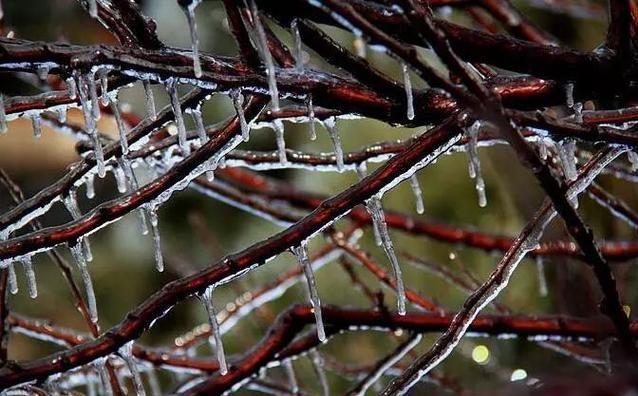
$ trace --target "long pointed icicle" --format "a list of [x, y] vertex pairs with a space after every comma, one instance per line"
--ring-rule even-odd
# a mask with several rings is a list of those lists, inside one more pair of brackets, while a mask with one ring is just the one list
[[199, 53], [199, 38], [197, 30], [197, 26], [195, 16], [195, 10], [201, 1], [202, 0], [192, 0], [188, 5], [182, 6], [184, 12], [188, 23], [191, 39], [192, 56], [193, 62], [194, 74], [196, 78], [200, 78], [202, 75], [202, 71], [200, 58]]
[[156, 264], [156, 268], [158, 272], [163, 272], [164, 270], [163, 255], [162, 255], [160, 234], [159, 229], [159, 223], [157, 213], [155, 208], [151, 208], [148, 210], [149, 216], [149, 221], [151, 225], [152, 235], [153, 235], [155, 258]]
[[303, 270], [307, 282], [307, 286], [310, 300], [313, 309], [316, 322], [317, 334], [318, 339], [322, 342], [326, 341], [326, 336], [322, 316], [320, 299], [318, 294], [314, 272], [309, 259], [306, 241], [303, 241], [299, 246], [292, 249], [297, 259], [299, 264]]
[[87, 302], [91, 319], [96, 324], [98, 320], [98, 316], [96, 300], [92, 281], [85, 256], [80, 243], [76, 243], [70, 247], [70, 249], [72, 254], [80, 271], [85, 290], [87, 297]]
[[304, 56], [302, 46], [302, 42], [298, 26], [298, 19], [294, 18], [291, 23], [291, 27], [294, 44], [294, 48], [295, 68], [298, 72], [302, 72], [304, 69]]
[[390, 237], [382, 207], [381, 199], [377, 196], [372, 196], [366, 203], [369, 212], [371, 213], [373, 222], [376, 224], [382, 244], [381, 245], [389, 260], [392, 268], [396, 283], [396, 289], [398, 301], [398, 313], [401, 315], [405, 315], [406, 311], [406, 302], [405, 289], [403, 281], [402, 272], [394, 248], [392, 241]]
[[401, 64], [403, 79], [405, 89], [406, 97], [406, 103], [407, 107], [406, 111], [408, 120], [413, 120], [415, 116], [414, 107], [414, 101], [412, 84], [407, 64], [403, 63]]
[[283, 364], [287, 377], [288, 377], [290, 389], [293, 394], [297, 394], [299, 390], [299, 388], [295, 373], [294, 368], [292, 364], [292, 360], [288, 359], [283, 362]]
[[322, 358], [317, 350], [313, 350], [309, 352], [311, 362], [313, 366], [314, 371], [318, 378], [321, 386], [323, 396], [330, 396], [330, 390], [329, 385], [324, 369], [324, 363]]
[[133, 342], [129, 342], [123, 346], [119, 349], [119, 354], [125, 362], [131, 374], [133, 383], [135, 387], [136, 392], [138, 396], [145, 396], [146, 392], [144, 387], [138, 366], [132, 351], [133, 346]]
[[177, 88], [178, 84], [177, 80], [170, 78], [166, 84], [167, 90], [170, 97], [172, 107], [177, 128], [178, 134], [178, 142], [180, 147], [186, 156], [191, 152], [190, 151], [187, 139], [186, 129], [183, 117], [183, 114]]
[[127, 129], [120, 112], [117, 98], [111, 101], [110, 106], [113, 114], [116, 121], [117, 126], [119, 135], [119, 140], [122, 152], [125, 155], [129, 153], [129, 147], [127, 139]]
[[87, 131], [93, 140], [95, 157], [97, 162], [98, 176], [102, 179], [106, 174], [106, 170], [103, 150], [98, 130], [97, 131], [96, 120], [93, 109], [94, 104], [90, 97], [88, 81], [91, 78], [85, 77], [78, 73], [75, 75], [77, 90], [80, 100], [80, 104], [82, 109]]
[[242, 134], [243, 139], [245, 142], [249, 141], [250, 135], [250, 128], [246, 120], [244, 111], [243, 107], [244, 101], [244, 97], [240, 90], [234, 90], [230, 92], [233, 105], [240, 122], [240, 126]]
[[258, 47], [258, 50], [266, 67], [266, 71], [268, 79], [269, 91], [271, 96], [272, 106], [271, 105], [273, 111], [280, 111], [278, 87], [277, 85], [275, 68], [271, 52], [268, 45], [268, 41], [264, 26], [263, 26], [255, 0], [250, 0], [250, 7], [253, 20], [257, 34], [259, 43], [256, 43]]
[[416, 173], [410, 177], [410, 185], [415, 197], [416, 207], [416, 211], [419, 215], [424, 213], [424, 209], [423, 194]]
[[29, 296], [33, 299], [37, 298], [38, 293], [37, 288], [36, 278], [32, 263], [32, 260], [30, 256], [26, 256], [21, 259], [22, 264], [26, 275], [27, 280], [27, 284], [29, 292]]
[[156, 120], [157, 116], [156, 108], [155, 103], [154, 94], [152, 90], [151, 85], [149, 80], [143, 80], [143, 86], [145, 93], [145, 101], [146, 111], [149, 118], [154, 121]]
[[341, 172], [345, 169], [344, 160], [344, 155], [340, 137], [337, 130], [336, 120], [333, 116], [324, 120], [324, 124], [328, 132], [334, 148], [337, 168], [338, 171]]
[[310, 140], [315, 141], [317, 137], [315, 121], [315, 113], [313, 103], [312, 94], [308, 94], [305, 101], [307, 107], [308, 113], [309, 130], [310, 136]]
[[208, 316], [211, 327], [211, 330], [215, 345], [210, 345], [216, 350], [216, 354], [220, 369], [220, 375], [227, 375], [228, 369], [223, 344], [213, 300], [214, 286], [209, 286], [203, 293], [202, 297]]
[[200, 146], [204, 145], [209, 139], [206, 130], [203, 119], [201, 109], [191, 109], [190, 113], [196, 126]]
[[478, 153], [478, 136], [481, 126], [479, 121], [475, 121], [467, 131], [469, 140], [468, 144], [469, 166], [469, 174], [472, 179], [475, 179], [475, 186], [478, 196], [478, 203], [480, 207], [485, 207], [487, 204], [487, 200], [484, 180], [482, 176], [480, 161]]

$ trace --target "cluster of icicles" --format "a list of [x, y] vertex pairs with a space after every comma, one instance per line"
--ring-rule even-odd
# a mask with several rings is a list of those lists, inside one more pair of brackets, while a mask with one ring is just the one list
[[[127, 137], [127, 126], [123, 119], [118, 102], [118, 93], [108, 93], [108, 67], [85, 73], [76, 71], [66, 82], [69, 97], [79, 100], [84, 119], [86, 131], [92, 142], [96, 167], [85, 175], [80, 184], [85, 184], [87, 199], [95, 197], [94, 176], [104, 178], [111, 168], [119, 193], [134, 192], [141, 187], [133, 169], [144, 162], [133, 161]], [[244, 98], [240, 90], [232, 90], [229, 95], [240, 123], [241, 135], [210, 159], [209, 163], [199, 167], [182, 181], [163, 193], [160, 197], [138, 209], [142, 234], [152, 233], [157, 271], [164, 271], [157, 212], [158, 207], [176, 190], [186, 187], [190, 181], [204, 173], [211, 179], [214, 171], [225, 155], [243, 141], [248, 141], [253, 120], [247, 120], [243, 112]], [[169, 77], [164, 83], [169, 97], [177, 131], [177, 144], [183, 158], [190, 154], [192, 147], [201, 147], [210, 140], [202, 116], [201, 103], [194, 107], [183, 110], [178, 91], [179, 80]], [[400, 267], [384, 216], [380, 192], [366, 201], [365, 206], [372, 220], [375, 240], [385, 253], [390, 263], [396, 282], [398, 313], [406, 313], [405, 291]], [[251, 38], [266, 68], [272, 111], [279, 111], [279, 96], [273, 59], [268, 47], [266, 35], [255, 2], [250, 0], [252, 23], [245, 23]], [[91, 319], [97, 323], [98, 311], [88, 264], [93, 259], [88, 234], [68, 245], [84, 284]], [[292, 249], [305, 276], [310, 301], [314, 309], [318, 339], [325, 342], [326, 336], [321, 311], [321, 305], [312, 266], [308, 257], [308, 241], [304, 240]], [[106, 159], [97, 123], [101, 116], [100, 105], [109, 107], [119, 131], [119, 141], [122, 155], [112, 164]], [[484, 207], [487, 201], [478, 153], [478, 140], [481, 124], [477, 121], [466, 130], [470, 177], [475, 180], [479, 206]], [[334, 117], [319, 121], [315, 119], [312, 97], [309, 93], [305, 99], [311, 140], [316, 139], [316, 122], [323, 123], [333, 144], [336, 169], [340, 172], [345, 170], [344, 154]], [[211, 342], [220, 365], [220, 374], [226, 374], [228, 369], [213, 299], [215, 285], [211, 285], [200, 296], [208, 315], [212, 332]], [[541, 136], [538, 141], [540, 155], [545, 160], [549, 149], [556, 148], [567, 180], [576, 179], [575, 144], [574, 140], [566, 140], [555, 146], [552, 140]], [[4, 260], [0, 265], [9, 269], [9, 290], [14, 294], [18, 292], [17, 280], [14, 263], [18, 262], [23, 266], [27, 279], [29, 295], [37, 298], [37, 288], [31, 253], [18, 258]], [[195, 10], [200, 1], [195, 0], [183, 6], [191, 32], [194, 75], [200, 78], [202, 70], [198, 47], [199, 43], [195, 21]], [[132, 343], [120, 348], [119, 354], [128, 366], [139, 394], [144, 394], [144, 388], [132, 352]], [[268, 124], [275, 132], [280, 165], [285, 167], [288, 163], [285, 145], [283, 121], [277, 119]], [[412, 85], [407, 64], [402, 64], [403, 81], [406, 93], [407, 117], [410, 121], [415, 117]], [[77, 185], [60, 199], [74, 220], [80, 219], [82, 214], [77, 203]], [[296, 19], [291, 26], [294, 42], [294, 53], [298, 70], [303, 71], [304, 57]], [[407, 177], [416, 199], [416, 211], [420, 214], [424, 213], [423, 194], [414, 169]], [[157, 113], [150, 81], [143, 78], [147, 116], [155, 121]], [[183, 113], [190, 114], [196, 127], [196, 140], [189, 140]], [[32, 119], [34, 134], [38, 138], [42, 133], [40, 112], [24, 114]], [[7, 132], [7, 117], [3, 103], [0, 99], [0, 132]], [[367, 175], [366, 162], [348, 167], [356, 170], [361, 180]], [[572, 88], [568, 88], [568, 107], [573, 108], [579, 118], [580, 105], [573, 103]], [[98, 9], [96, 0], [89, 0], [90, 15], [97, 17]], [[61, 106], [58, 113], [59, 121], [65, 122], [67, 107]], [[168, 170], [174, 160], [170, 159], [162, 163], [159, 170]], [[631, 151], [628, 158], [638, 168], [638, 156]], [[0, 233], [0, 240], [8, 240], [11, 230]], [[287, 366], [292, 384], [296, 382], [289, 362]], [[40, 71], [46, 76], [48, 69], [43, 67]], [[103, 368], [105, 363], [102, 359], [98, 364]], [[318, 362], [319, 357], [313, 355], [313, 361]], [[101, 89], [98, 97], [97, 82]]]

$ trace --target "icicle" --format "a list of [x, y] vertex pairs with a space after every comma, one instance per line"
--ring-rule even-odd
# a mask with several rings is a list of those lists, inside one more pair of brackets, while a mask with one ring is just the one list
[[297, 394], [299, 390], [299, 389], [296, 377], [292, 363], [292, 359], [288, 359], [283, 362], [283, 365], [285, 369], [286, 373], [288, 377], [290, 388], [292, 394]]
[[268, 79], [269, 91], [271, 96], [272, 106], [271, 105], [273, 111], [279, 111], [280, 107], [279, 102], [279, 96], [276, 78], [275, 68], [271, 53], [268, 44], [266, 33], [259, 14], [255, 0], [250, 0], [251, 13], [258, 37], [258, 42], [259, 52], [266, 67], [266, 71]]
[[97, 18], [98, 14], [98, 9], [97, 0], [88, 0], [88, 5], [89, 15], [93, 18]]
[[579, 102], [577, 103], [575, 103], [573, 108], [574, 110], [575, 117], [575, 121], [579, 123], [583, 121], [582, 112], [583, 108], [583, 104]]
[[32, 123], [33, 133], [35, 138], [40, 138], [42, 134], [41, 118], [39, 114], [37, 113], [32, 113], [30, 116]]
[[637, 169], [638, 171], [638, 155], [635, 151], [631, 150], [630, 150], [628, 151], [627, 152], [627, 158], [630, 163], [632, 172], [636, 172]]
[[543, 297], [546, 297], [548, 294], [547, 281], [545, 273], [545, 268], [543, 260], [541, 256], [536, 256], [536, 262], [538, 277], [539, 294]]
[[77, 97], [77, 87], [76, 80], [72, 77], [70, 77], [66, 79], [67, 95], [68, 93], [69, 97], [71, 100], [75, 100]]
[[302, 241], [301, 245], [292, 249], [297, 258], [299, 264], [303, 270], [306, 278], [308, 291], [316, 322], [317, 334], [318, 339], [322, 342], [326, 341], [326, 336], [322, 316], [320, 299], [317, 291], [314, 273], [309, 259], [306, 241]]
[[85, 77], [86, 82], [88, 89], [88, 91], [92, 105], [91, 107], [93, 115], [94, 120], [98, 121], [101, 117], [98, 95], [97, 94], [97, 89], [96, 85], [95, 76], [93, 73], [88, 73]]
[[87, 85], [90, 77], [84, 77], [79, 73], [75, 75], [76, 79], [77, 91], [80, 98], [80, 102], [86, 126], [87, 131], [93, 140], [94, 148], [94, 152], [96, 159], [98, 171], [98, 176], [102, 178], [106, 175], [106, 168], [105, 166], [103, 149], [101, 143], [99, 133], [96, 126], [96, 119], [92, 110], [94, 103], [90, 99], [87, 91], [91, 89]]
[[148, 211], [149, 215], [149, 219], [153, 236], [156, 265], [157, 272], [163, 272], [164, 268], [163, 257], [161, 249], [161, 243], [159, 230], [158, 219], [157, 213], [155, 208], [150, 208]]
[[415, 172], [410, 178], [410, 185], [413, 191], [415, 197], [416, 205], [416, 212], [419, 214], [423, 214], [424, 212], [423, 194], [417, 177]]
[[563, 167], [564, 174], [566, 179], [570, 181], [576, 180], [577, 176], [576, 162], [575, 155], [575, 140], [571, 139], [566, 139], [560, 142], [558, 151]]
[[105, 69], [100, 72], [100, 77], [99, 75], [100, 80], [101, 94], [100, 101], [103, 106], [107, 106], [109, 104], [110, 100], [108, 94], [108, 69]]
[[200, 146], [204, 145], [209, 139], [205, 128], [202, 116], [201, 110], [197, 109], [191, 109], [190, 113], [195, 123], [199, 140]]
[[478, 203], [480, 207], [485, 207], [487, 203], [484, 180], [482, 176], [480, 162], [478, 152], [478, 135], [480, 128], [480, 121], [475, 121], [467, 131], [469, 140], [468, 144], [469, 166], [469, 174], [472, 179], [475, 179], [475, 186], [478, 196]]
[[282, 121], [278, 119], [275, 119], [272, 124], [274, 128], [276, 135], [276, 140], [279, 157], [280, 163], [284, 166], [288, 164], [284, 134], [284, 126]]
[[249, 139], [250, 129], [245, 117], [243, 106], [244, 102], [244, 97], [240, 90], [231, 90], [231, 96], [232, 102], [236, 112], [238, 118], [239, 118], [242, 135], [244, 141], [247, 142]]
[[95, 192], [94, 175], [92, 174], [88, 174], [85, 182], [86, 190], [86, 197], [89, 199], [93, 199], [95, 196]]
[[14, 263], [10, 263], [7, 268], [8, 268], [8, 279], [9, 289], [10, 293], [14, 295], [18, 293], [19, 289], [18, 286], [17, 277], [16, 275]]
[[113, 171], [113, 175], [114, 175], [116, 182], [117, 189], [119, 193], [123, 194], [127, 192], [127, 188], [126, 177], [124, 171], [121, 166], [119, 167], [115, 167]]
[[134, 173], [130, 160], [126, 155], [118, 159], [119, 168], [121, 168], [124, 178], [123, 176], [125, 186], [124, 193], [127, 189], [131, 191], [135, 191], [139, 188], [139, 184], [137, 178]]
[[574, 84], [572, 83], [568, 83], [565, 87], [566, 100], [566, 104], [569, 109], [570, 107], [570, 109], [574, 107], [574, 98], [573, 94], [574, 88]]
[[549, 145], [544, 137], [540, 137], [538, 142], [539, 148], [539, 154], [540, 158], [544, 161], [547, 160], [548, 154], [548, 145]]
[[305, 100], [308, 112], [309, 125], [310, 139], [313, 141], [317, 139], [316, 127], [315, 122], [315, 113], [313, 103], [312, 94], [308, 94]]
[[155, 104], [154, 96], [149, 80], [143, 80], [143, 86], [145, 93], [145, 102], [147, 114], [150, 119], [154, 121], [156, 120], [157, 116]]
[[194, 74], [196, 78], [200, 78], [202, 75], [202, 71], [199, 53], [199, 39], [196, 22], [195, 15], [195, 10], [201, 1], [202, 0], [194, 0], [187, 5], [182, 7], [183, 10], [187, 19], [188, 24], [190, 32], [191, 40], [192, 56], [193, 62]]
[[177, 126], [178, 134], [178, 139], [179, 145], [185, 155], [190, 155], [190, 150], [187, 139], [186, 129], [185, 125], [180, 101], [177, 89], [178, 81], [170, 77], [166, 84], [167, 90], [169, 94], [174, 115], [175, 121]]
[[119, 354], [125, 362], [131, 374], [133, 383], [135, 387], [136, 392], [138, 396], [145, 396], [146, 394], [145, 390], [138, 367], [138, 366], [132, 351], [133, 346], [133, 342], [129, 342], [120, 348], [118, 352]]
[[324, 363], [322, 358], [317, 350], [313, 350], [308, 354], [310, 354], [310, 358], [315, 372], [319, 380], [322, 390], [323, 396], [330, 396], [330, 391], [329, 384], [323, 368]]
[[339, 172], [343, 171], [345, 166], [344, 163], [344, 158], [343, 149], [341, 144], [341, 140], [337, 130], [336, 121], [335, 117], [331, 117], [324, 120], [324, 125], [328, 132], [334, 148], [337, 168]]
[[0, 133], [4, 134], [7, 133], [8, 129], [7, 119], [6, 114], [4, 101], [4, 97], [0, 94]]
[[[64, 197], [63, 202], [68, 212], [70, 213], [73, 220], [78, 220], [81, 216], [81, 212], [78, 205], [77, 200], [77, 195], [76, 190], [72, 189], [66, 197]], [[92, 254], [89, 242], [88, 237], [80, 237], [79, 240], [82, 243], [84, 251], [84, 256], [88, 262], [93, 260]]]
[[2, 1], [0, 0], [0, 19], [1, 21], [4, 17], [4, 12], [2, 4]]
[[38, 66], [36, 72], [37, 70], [37, 74], [40, 81], [45, 82], [47, 81], [49, 72], [49, 66], [48, 66], [44, 64]]
[[213, 294], [215, 286], [211, 285], [206, 289], [202, 295], [202, 299], [204, 303], [208, 316], [212, 334], [214, 341], [214, 345], [210, 344], [216, 351], [217, 358], [220, 368], [220, 375], [226, 375], [228, 371], [223, 344], [215, 309], [213, 299]]
[[294, 47], [295, 69], [299, 72], [303, 72], [304, 68], [304, 56], [302, 46], [302, 42], [298, 26], [298, 18], [293, 18], [291, 25], [292, 34], [294, 42]]
[[57, 117], [59, 122], [61, 123], [65, 123], [67, 119], [67, 108], [65, 107], [57, 110]]
[[[376, 246], [382, 246], [382, 241], [378, 227], [378, 223], [374, 220], [374, 216], [373, 211], [371, 206], [367, 205], [366, 204], [366, 208], [372, 220], [372, 225], [374, 236]], [[361, 162], [357, 167], [356, 170], [359, 180], [363, 180], [366, 176], [367, 172], [367, 167], [365, 162]]]
[[405, 290], [402, 275], [402, 271], [399, 264], [387, 227], [380, 197], [376, 196], [373, 196], [366, 202], [366, 206], [371, 214], [373, 222], [375, 223], [381, 240], [381, 245], [389, 260], [393, 271], [396, 283], [396, 289], [398, 300], [398, 313], [401, 315], [405, 315], [406, 311], [406, 303]]
[[412, 84], [410, 76], [408, 67], [406, 63], [402, 63], [401, 67], [402, 67], [403, 80], [405, 89], [407, 106], [407, 116], [408, 120], [413, 120], [415, 116], [414, 109], [414, 104]]
[[29, 296], [33, 299], [37, 298], [38, 293], [37, 289], [37, 285], [36, 278], [32, 263], [31, 257], [27, 256], [22, 258], [21, 261], [26, 275], [28, 288], [29, 292]]
[[117, 97], [112, 101], [111, 100], [110, 106], [116, 122], [119, 134], [119, 139], [121, 150], [123, 155], [127, 155], [129, 152], [129, 147], [127, 139], [127, 129], [120, 112]]
[[87, 262], [80, 243], [77, 243], [69, 247], [81, 274], [82, 280], [84, 284], [89, 312], [91, 319], [96, 324], [98, 320], [98, 315], [95, 295], [91, 278], [88, 268]]
[[163, 394], [161, 388], [160, 383], [157, 376], [154, 368], [152, 368], [146, 371], [148, 378], [148, 382], [151, 389], [151, 395], [154, 396], [160, 396]]

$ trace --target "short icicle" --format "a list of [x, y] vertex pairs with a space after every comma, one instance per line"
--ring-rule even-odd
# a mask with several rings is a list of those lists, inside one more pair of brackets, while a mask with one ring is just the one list
[[294, 43], [293, 48], [294, 48], [295, 68], [298, 72], [303, 72], [304, 68], [304, 56], [302, 46], [302, 42], [298, 26], [298, 19], [294, 18], [291, 23], [291, 29]]
[[120, 146], [123, 154], [125, 155], [129, 153], [129, 147], [127, 139], [127, 130], [126, 125], [123, 120], [119, 107], [117, 97], [111, 101], [110, 106], [115, 119], [118, 130]]
[[27, 285], [29, 293], [29, 296], [33, 299], [37, 298], [38, 294], [36, 278], [35, 273], [33, 267], [32, 260], [30, 256], [25, 256], [20, 260], [24, 269], [27, 281]]
[[307, 242], [303, 240], [298, 247], [293, 248], [293, 251], [301, 268], [303, 269], [306, 280], [307, 287], [310, 300], [313, 309], [316, 322], [317, 334], [318, 339], [322, 342], [326, 341], [326, 337], [324, 325], [322, 317], [321, 305], [313, 269], [308, 255]]
[[98, 16], [98, 6], [97, 1], [99, 0], [88, 0], [88, 7], [89, 15], [93, 18], [97, 18]]
[[98, 316], [96, 300], [92, 280], [88, 268], [88, 266], [81, 244], [77, 242], [69, 247], [81, 274], [81, 276], [85, 289], [90, 318], [96, 324], [98, 320]]
[[305, 100], [306, 106], [307, 107], [309, 127], [310, 139], [313, 141], [317, 139], [316, 127], [315, 122], [315, 113], [313, 103], [312, 94], [308, 94]]
[[[70, 214], [73, 220], [77, 220], [81, 218], [82, 215], [79, 206], [77, 202], [77, 193], [76, 189], [71, 189], [68, 193], [63, 199], [63, 203]], [[83, 236], [78, 239], [83, 246], [85, 260], [91, 262], [93, 258], [88, 237], [89, 236]]]
[[98, 175], [101, 178], [105, 177], [106, 173], [106, 169], [103, 150], [99, 134], [97, 128], [95, 115], [92, 109], [95, 104], [90, 97], [88, 82], [91, 78], [76, 73], [75, 78], [78, 93], [87, 131], [93, 140], [95, 158], [97, 163]]
[[200, 146], [204, 145], [209, 139], [205, 127], [201, 110], [197, 108], [189, 110], [195, 124]]
[[178, 142], [180, 147], [184, 153], [184, 155], [190, 155], [190, 150], [187, 139], [187, 135], [181, 105], [177, 88], [178, 84], [177, 80], [171, 77], [166, 84], [167, 90], [170, 98], [178, 133]]
[[107, 106], [109, 104], [110, 100], [108, 93], [108, 69], [104, 69], [99, 72], [100, 85], [100, 92], [101, 96], [100, 97], [100, 101], [103, 106]]
[[416, 173], [410, 177], [410, 185], [415, 197], [416, 207], [416, 212], [419, 214], [423, 214], [425, 210], [424, 209], [423, 194]]
[[[380, 234], [378, 227], [378, 223], [374, 219], [373, 207], [369, 205], [365, 205], [366, 208], [372, 220], [372, 225], [374, 236], [375, 244], [378, 246], [382, 246], [382, 242]], [[359, 180], [363, 180], [367, 174], [367, 167], [366, 162], [362, 162], [357, 166], [356, 170]]]
[[475, 186], [478, 196], [478, 203], [480, 207], [485, 207], [487, 204], [487, 199], [484, 180], [482, 176], [480, 161], [478, 153], [478, 136], [481, 126], [480, 121], [475, 121], [467, 130], [469, 140], [467, 150], [468, 148], [469, 162], [469, 174], [472, 179], [475, 179]]
[[38, 113], [34, 113], [30, 115], [30, 117], [32, 122], [33, 134], [35, 138], [40, 138], [42, 135], [42, 131], [41, 118], [39, 114]]
[[133, 383], [137, 394], [137, 396], [145, 396], [146, 394], [144, 386], [137, 363], [133, 354], [133, 342], [129, 342], [120, 348], [118, 352], [120, 356], [125, 362], [131, 374]]
[[246, 120], [244, 111], [243, 107], [244, 101], [244, 96], [240, 90], [232, 90], [231, 93], [231, 99], [238, 118], [240, 122], [240, 127], [242, 134], [243, 139], [245, 142], [249, 141], [250, 135], [250, 128]]
[[272, 125], [275, 131], [276, 135], [276, 141], [277, 147], [280, 163], [284, 166], [288, 164], [285, 141], [284, 132], [285, 132], [284, 125], [282, 121], [278, 119], [273, 121]]
[[156, 208], [152, 207], [148, 209], [149, 221], [151, 225], [151, 231], [153, 236], [155, 257], [156, 264], [156, 268], [158, 272], [163, 272], [164, 270], [163, 255], [162, 255], [160, 234], [159, 229], [159, 222], [157, 214]]
[[7, 119], [4, 101], [4, 96], [0, 94], [0, 134], [4, 134], [8, 132], [8, 128]]
[[413, 120], [415, 116], [414, 107], [414, 101], [412, 84], [409, 72], [409, 69], [406, 63], [401, 64], [404, 85], [406, 94], [407, 116], [408, 120]]
[[546, 297], [548, 295], [547, 278], [546, 280], [545, 267], [544, 262], [542, 256], [536, 256], [536, 263], [538, 278], [539, 293], [542, 297]]
[[143, 80], [143, 86], [145, 93], [145, 103], [147, 115], [152, 121], [155, 121], [157, 117], [154, 95], [152, 90], [151, 85], [149, 80]]
[[299, 392], [299, 388], [294, 369], [291, 359], [286, 359], [283, 363], [284, 368], [289, 381], [289, 383], [290, 389], [293, 394], [297, 394]]
[[562, 164], [565, 177], [568, 181], [572, 181], [576, 180], [578, 174], [577, 172], [575, 152], [576, 148], [576, 144], [574, 139], [565, 139], [561, 141], [558, 147], [559, 156]]
[[316, 349], [309, 352], [311, 362], [313, 366], [314, 371], [318, 378], [321, 386], [323, 396], [330, 396], [330, 390], [329, 385], [324, 369], [323, 370], [324, 364], [323, 359]]
[[324, 120], [324, 125], [328, 132], [334, 148], [335, 152], [335, 156], [337, 168], [338, 171], [341, 172], [345, 169], [344, 160], [344, 155], [340, 137], [337, 130], [336, 120], [334, 117], [330, 117]]
[[18, 293], [19, 289], [18, 284], [16, 272], [14, 263], [11, 263], [7, 266], [8, 270], [8, 279], [9, 289], [10, 293], [14, 295]]
[[268, 79], [269, 90], [271, 97], [272, 105], [272, 109], [276, 112], [280, 110], [279, 100], [279, 96], [276, 78], [276, 73], [272, 55], [269, 48], [266, 32], [261, 20], [255, 0], [250, 0], [250, 7], [253, 20], [257, 34], [258, 44], [257, 42], [258, 50], [265, 65]]
[[191, 40], [192, 57], [193, 61], [194, 74], [196, 78], [200, 78], [202, 75], [202, 71], [200, 58], [199, 53], [199, 38], [197, 30], [197, 26], [195, 16], [195, 10], [201, 1], [202, 0], [194, 0], [190, 1], [188, 5], [183, 5], [182, 8], [186, 16], [189, 28]]
[[85, 181], [86, 191], [86, 196], [89, 200], [95, 198], [95, 189], [94, 174], [90, 173], [91, 174], [88, 174]]
[[213, 297], [215, 286], [213, 285], [207, 287], [202, 295], [202, 299], [204, 303], [208, 316], [212, 334], [214, 341], [214, 345], [210, 344], [216, 351], [217, 358], [220, 368], [220, 374], [225, 376], [228, 372], [228, 368], [222, 341], [222, 336], [219, 328], [219, 324], [217, 318], [216, 310], [215, 310]]

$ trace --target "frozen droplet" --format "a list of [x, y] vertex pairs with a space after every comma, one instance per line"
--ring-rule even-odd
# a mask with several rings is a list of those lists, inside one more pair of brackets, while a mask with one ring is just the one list
[[231, 96], [232, 102], [239, 120], [243, 139], [246, 143], [249, 139], [250, 129], [245, 117], [243, 106], [244, 102], [244, 96], [240, 90], [231, 90]]
[[149, 221], [151, 225], [152, 235], [153, 235], [155, 258], [156, 264], [156, 268], [158, 272], [163, 272], [164, 270], [163, 255], [162, 255], [160, 234], [159, 229], [159, 223], [157, 213], [155, 208], [151, 208], [148, 210], [149, 216]]
[[291, 28], [294, 44], [294, 49], [295, 67], [298, 72], [303, 72], [304, 68], [304, 56], [302, 46], [302, 42], [298, 26], [298, 19], [294, 18], [291, 23]]
[[329, 382], [328, 381], [325, 372], [323, 368], [324, 367], [324, 363], [322, 358], [317, 350], [312, 350], [309, 354], [316, 376], [317, 374], [322, 391], [322, 396], [329, 396], [330, 394]]
[[276, 78], [276, 72], [271, 52], [269, 48], [267, 36], [259, 14], [255, 0], [250, 0], [251, 12], [257, 34], [258, 44], [257, 42], [258, 51], [266, 67], [266, 71], [268, 79], [269, 91], [271, 98], [272, 104], [271, 106], [273, 111], [280, 111], [279, 96]]
[[419, 215], [424, 213], [424, 207], [423, 196], [421, 188], [417, 177], [415, 172], [410, 178], [410, 185], [415, 197], [416, 207], [416, 211]]
[[29, 292], [29, 296], [34, 299], [36, 298], [38, 294], [36, 278], [32, 263], [31, 256], [24, 256], [21, 260], [25, 273], [27, 281], [27, 284]]
[[282, 121], [278, 119], [271, 122], [276, 134], [276, 140], [279, 158], [281, 165], [287, 165], [288, 163], [286, 149], [284, 134], [284, 125]]
[[9, 289], [10, 293], [14, 295], [18, 293], [19, 289], [18, 286], [17, 277], [16, 275], [14, 263], [10, 263], [7, 268], [8, 268], [8, 279]]
[[97, 0], [88, 0], [88, 5], [89, 15], [93, 18], [97, 18], [98, 14], [98, 7]]
[[215, 349], [217, 358], [220, 368], [220, 375], [227, 375], [228, 369], [223, 344], [213, 300], [214, 286], [209, 286], [202, 295], [202, 300], [204, 303], [208, 316], [211, 327], [212, 337], [214, 341], [214, 345], [210, 344]]
[[414, 107], [413, 89], [408, 67], [406, 63], [402, 63], [401, 68], [402, 66], [403, 81], [405, 89], [406, 96], [407, 112], [407, 116], [408, 120], [413, 120], [415, 116]]
[[196, 128], [199, 140], [200, 146], [205, 144], [209, 140], [203, 120], [202, 113], [200, 109], [191, 109], [190, 113], [196, 126]]
[[472, 179], [475, 179], [475, 186], [478, 197], [478, 203], [480, 207], [485, 207], [487, 203], [484, 180], [482, 176], [480, 161], [478, 153], [478, 136], [481, 126], [480, 121], [475, 121], [467, 130], [469, 140], [467, 149], [469, 157], [469, 174]]
[[310, 136], [310, 140], [314, 141], [315, 140], [317, 139], [316, 127], [315, 122], [315, 113], [313, 103], [312, 95], [308, 94], [305, 101], [306, 103], [308, 114], [309, 130]]
[[177, 80], [173, 78], [169, 78], [166, 83], [166, 87], [170, 98], [178, 133], [178, 142], [180, 147], [184, 153], [184, 155], [189, 155], [190, 150], [187, 139], [187, 135], [181, 105], [177, 88], [178, 84]]
[[120, 348], [118, 352], [119, 354], [125, 362], [131, 374], [133, 383], [136, 391], [137, 396], [145, 396], [146, 394], [145, 389], [143, 384], [138, 366], [132, 350], [133, 346], [133, 342], [129, 342]]
[[341, 172], [345, 169], [344, 161], [344, 157], [343, 150], [340, 137], [337, 130], [336, 120], [334, 117], [330, 117], [324, 120], [324, 125], [328, 132], [334, 148], [335, 152], [335, 156], [337, 168], [338, 171]]
[[42, 133], [41, 117], [40, 117], [39, 113], [32, 113], [30, 116], [32, 123], [32, 125], [34, 137], [39, 138], [41, 137]]
[[188, 22], [191, 40], [192, 56], [193, 62], [194, 74], [196, 78], [200, 78], [202, 75], [202, 71], [199, 53], [199, 39], [198, 35], [196, 22], [195, 17], [195, 10], [200, 1], [192, 1], [189, 5], [182, 7]]
[[120, 145], [123, 155], [127, 155], [129, 152], [129, 147], [127, 137], [127, 129], [120, 112], [117, 98], [115, 98], [110, 104], [111, 109], [117, 124]]
[[8, 129], [7, 119], [6, 114], [4, 100], [4, 96], [0, 95], [0, 133], [5, 134], [3, 133], [7, 133]]
[[87, 303], [91, 320], [96, 324], [98, 320], [98, 314], [94, 290], [92, 280], [88, 269], [88, 265], [80, 243], [76, 243], [73, 245], [69, 246], [72, 254], [79, 269], [87, 297]]
[[303, 270], [306, 280], [310, 301], [314, 311], [315, 321], [316, 319], [317, 335], [318, 339], [322, 342], [326, 341], [326, 336], [322, 316], [320, 300], [316, 285], [314, 273], [308, 255], [307, 244], [305, 240], [297, 247], [293, 248], [293, 252], [297, 258], [299, 264]]
[[143, 86], [145, 93], [145, 102], [147, 115], [152, 121], [156, 120], [157, 114], [155, 104], [154, 95], [149, 80], [143, 80]]
[[289, 381], [290, 390], [292, 394], [296, 394], [299, 392], [299, 388], [294, 369], [292, 363], [292, 359], [288, 359], [283, 362], [283, 364], [284, 368]]

